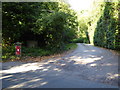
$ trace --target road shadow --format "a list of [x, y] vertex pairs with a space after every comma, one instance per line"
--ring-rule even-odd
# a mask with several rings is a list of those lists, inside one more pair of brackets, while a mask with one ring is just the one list
[[[4, 63], [3, 66], [3, 70], [1, 71], [2, 75], [1, 79], [2, 81], [2, 87], [5, 88], [36, 88], [49, 87], [47, 86], [51, 85], [51, 87], [57, 87], [51, 84], [54, 83], [59, 80], [63, 80], [69, 77], [73, 78], [77, 78], [85, 80], [90, 80], [96, 82], [104, 83], [117, 86], [118, 84], [118, 57], [112, 54], [113, 53], [107, 50], [89, 45], [83, 44], [79, 44], [78, 48], [73, 52], [63, 57], [46, 60], [39, 62], [30, 62], [26, 63], [18, 62], [12, 62]], [[84, 51], [83, 49], [84, 47]], [[9, 69], [8, 67], [9, 65]]]

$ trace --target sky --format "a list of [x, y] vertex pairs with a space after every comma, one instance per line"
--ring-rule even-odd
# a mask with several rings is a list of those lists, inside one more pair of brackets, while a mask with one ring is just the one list
[[90, 9], [93, 2], [93, 0], [68, 0], [69, 5], [70, 3], [71, 9], [74, 9], [75, 11], [88, 10]]

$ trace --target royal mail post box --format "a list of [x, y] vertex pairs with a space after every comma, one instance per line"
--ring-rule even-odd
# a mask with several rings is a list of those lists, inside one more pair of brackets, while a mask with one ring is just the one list
[[15, 45], [15, 53], [17, 56], [21, 56], [21, 43], [20, 42], [16, 42]]

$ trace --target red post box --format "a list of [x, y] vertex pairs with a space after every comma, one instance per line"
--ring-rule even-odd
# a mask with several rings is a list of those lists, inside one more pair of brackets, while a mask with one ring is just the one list
[[18, 42], [16, 43], [15, 44], [15, 53], [17, 56], [21, 56], [21, 44], [22, 43]]

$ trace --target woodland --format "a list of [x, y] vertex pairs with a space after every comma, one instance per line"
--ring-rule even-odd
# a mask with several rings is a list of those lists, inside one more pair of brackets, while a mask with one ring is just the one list
[[[3, 60], [10, 59], [14, 59], [16, 58], [15, 53], [15, 43], [17, 42], [21, 42], [22, 44], [22, 49], [21, 51], [23, 56], [47, 56], [56, 53], [60, 53], [70, 49], [75, 48], [77, 47], [76, 43], [82, 43], [93, 44], [93, 45], [109, 49], [116, 50], [120, 50], [120, 19], [119, 15], [120, 5], [119, 1], [115, 1], [117, 2], [95, 2], [94, 1], [92, 10], [88, 11], [89, 10], [83, 10], [79, 12], [75, 12], [74, 10], [70, 9], [70, 5], [68, 3], [64, 2], [8, 2], [3, 2], [2, 5], [2, 30], [1, 35], [2, 33], [2, 58]], [[34, 40], [38, 42], [38, 47], [31, 48], [27, 47], [27, 40]], [[87, 12], [90, 15], [84, 16], [85, 15], [83, 14]]]

